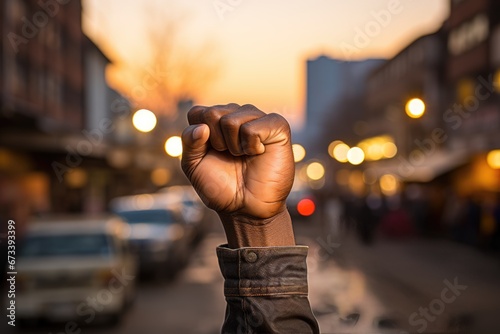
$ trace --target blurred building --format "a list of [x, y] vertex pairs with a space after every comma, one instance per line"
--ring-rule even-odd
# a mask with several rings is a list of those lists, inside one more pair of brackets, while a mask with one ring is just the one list
[[343, 75], [343, 68], [344, 62], [323, 55], [313, 59], [307, 60], [307, 70], [306, 113], [306, 128], [310, 129], [312, 126], [316, 125], [317, 120], [341, 93], [343, 85], [342, 81]]
[[[446, 234], [454, 239], [480, 245], [490, 245], [493, 232], [498, 238], [498, 218], [493, 217], [500, 205], [500, 2], [492, 0], [451, 0], [449, 17], [438, 31], [418, 38], [368, 74], [365, 92], [353, 98], [349, 93], [336, 90], [330, 94], [338, 97], [337, 111], [322, 122], [323, 128], [331, 129], [333, 133], [328, 151], [332, 157], [327, 166], [327, 175], [333, 175], [325, 181], [328, 188], [338, 194], [353, 194], [366, 199], [365, 203], [381, 205], [382, 196], [395, 203], [401, 198], [407, 207], [414, 211], [419, 232], [442, 235]], [[347, 151], [354, 146], [362, 150]]]
[[450, 1], [450, 16], [445, 26], [448, 34], [447, 51], [446, 83], [449, 90], [448, 94], [447, 107], [443, 112], [443, 118], [449, 137], [447, 144], [451, 151], [465, 151], [467, 155], [467, 165], [453, 173], [454, 184], [457, 191], [463, 195], [500, 190], [500, 176], [497, 170], [488, 165], [486, 157], [489, 152], [500, 148], [500, 2], [492, 0], [463, 0], [461, 1]]
[[[449, 169], [453, 168], [459, 161], [451, 157], [443, 148], [446, 136], [442, 118], [442, 110], [445, 104], [447, 91], [444, 84], [444, 67], [446, 56], [445, 42], [447, 37], [442, 29], [435, 33], [420, 37], [411, 43], [391, 59], [371, 73], [368, 79], [365, 113], [363, 119], [365, 131], [363, 141], [372, 142], [374, 146], [384, 145], [375, 138], [385, 138], [385, 141], [395, 144], [397, 151], [397, 155], [388, 159], [379, 153], [380, 149], [373, 147], [367, 147], [366, 157], [367, 163], [365, 167], [370, 168], [377, 178], [385, 174], [392, 174], [403, 180], [410, 181], [429, 181]], [[415, 98], [425, 107], [424, 114], [413, 117], [407, 114], [408, 103]]]
[[[127, 100], [108, 86], [105, 77], [105, 69], [110, 61], [94, 43], [83, 34], [81, 18], [81, 1], [35, 1], [3, 0], [0, 7], [2, 41], [0, 53], [0, 199], [1, 215], [18, 217], [47, 212], [103, 212], [112, 196], [128, 194], [143, 186], [151, 186], [150, 173], [154, 166], [137, 171], [131, 162], [135, 151], [129, 147], [138, 140], [130, 123], [130, 105]], [[126, 147], [126, 165], [120, 148]]]
[[2, 40], [0, 55], [0, 168], [2, 177], [0, 189], [2, 201], [6, 210], [16, 209], [22, 201], [23, 210], [28, 211], [32, 207], [37, 211], [49, 210], [52, 202], [50, 189], [58, 184], [51, 169], [51, 163], [64, 148], [63, 135], [82, 128], [84, 120], [84, 105], [83, 34], [81, 28], [81, 1], [70, 1], [63, 5], [56, 1], [39, 2], [33, 1], [3, 0], [0, 7]]
[[314, 59], [307, 60], [306, 125], [302, 132], [308, 153], [312, 156], [317, 156], [321, 151], [324, 145], [325, 137], [333, 136], [333, 129], [324, 125], [329, 124], [331, 120], [341, 118], [346, 115], [342, 107], [342, 101], [349, 99], [355, 99], [363, 94], [365, 87], [365, 82], [366, 76], [372, 69], [381, 64], [384, 60], [376, 59], [369, 59], [361, 61], [343, 61], [322, 55]]

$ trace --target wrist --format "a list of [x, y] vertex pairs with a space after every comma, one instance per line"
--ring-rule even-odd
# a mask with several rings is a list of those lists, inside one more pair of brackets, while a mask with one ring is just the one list
[[239, 214], [230, 214], [218, 213], [224, 227], [229, 248], [254, 247], [292, 246], [295, 246], [295, 242], [291, 218], [287, 209], [285, 208], [272, 217], [264, 219], [257, 218]]

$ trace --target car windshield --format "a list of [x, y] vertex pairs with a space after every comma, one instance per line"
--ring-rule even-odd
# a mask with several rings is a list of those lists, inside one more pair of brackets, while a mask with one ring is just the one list
[[27, 236], [24, 242], [21, 252], [21, 256], [28, 257], [41, 257], [64, 256], [107, 256], [112, 254], [110, 243], [106, 234], [62, 234], [60, 235], [37, 235]]
[[140, 210], [136, 211], [126, 211], [117, 213], [125, 220], [131, 224], [140, 223], [161, 224], [165, 225], [173, 223], [174, 219], [173, 214], [170, 210]]

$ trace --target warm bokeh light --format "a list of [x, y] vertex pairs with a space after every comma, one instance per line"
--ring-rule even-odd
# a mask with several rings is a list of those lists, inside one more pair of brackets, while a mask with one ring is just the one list
[[494, 81], [494, 87], [496, 91], [500, 93], [500, 69], [496, 71]]
[[297, 205], [297, 210], [300, 215], [305, 216], [310, 216], [314, 213], [316, 208], [315, 203], [310, 199], [306, 198], [301, 200], [300, 200]]
[[383, 145], [382, 149], [384, 158], [393, 158], [397, 153], [397, 146], [392, 142], [387, 142]]
[[466, 100], [475, 94], [475, 87], [476, 89], [475, 81], [470, 78], [464, 78], [459, 81], [457, 85], [457, 97], [459, 102], [463, 104], [467, 101]]
[[347, 144], [343, 143], [340, 143], [336, 145], [333, 150], [333, 157], [338, 161], [344, 163], [348, 161], [347, 155], [350, 148]]
[[302, 145], [298, 144], [293, 144], [292, 147], [293, 152], [294, 160], [296, 163], [301, 161], [305, 158], [306, 154], [306, 150], [305, 149]]
[[365, 159], [365, 155], [362, 149], [358, 147], [352, 147], [347, 153], [347, 160], [353, 165], [357, 165], [361, 164], [364, 160]]
[[328, 147], [328, 154], [333, 158], [335, 158], [334, 154], [334, 150], [336, 146], [343, 143], [343, 142], [339, 140], [334, 140], [336, 141], [331, 142]]
[[500, 169], [500, 149], [496, 150], [494, 150], [489, 152], [487, 156], [487, 162], [489, 167], [493, 169]]
[[66, 184], [68, 187], [76, 189], [84, 187], [87, 184], [88, 180], [88, 174], [84, 169], [80, 168], [73, 168], [72, 170], [64, 175], [64, 179]]
[[408, 116], [412, 118], [418, 118], [422, 117], [425, 112], [426, 108], [424, 101], [418, 98], [413, 98], [406, 103], [405, 109]]
[[173, 136], [169, 138], [168, 138], [165, 143], [165, 150], [168, 155], [172, 157], [178, 157], [182, 155], [182, 142], [181, 137], [177, 136]]
[[155, 168], [151, 173], [151, 180], [155, 186], [163, 186], [167, 185], [171, 178], [171, 171], [165, 168]]
[[398, 187], [398, 181], [397, 179], [394, 175], [388, 174], [384, 175], [380, 178], [380, 188], [383, 194], [387, 196], [391, 196], [397, 193]]
[[133, 124], [136, 129], [142, 132], [148, 132], [152, 131], [155, 127], [157, 123], [157, 119], [155, 115], [152, 111], [145, 109], [141, 109], [137, 111], [136, 111], [133, 116], [132, 121]]
[[394, 157], [397, 153], [397, 148], [392, 137], [388, 135], [384, 135], [380, 136], [368, 138], [360, 142], [357, 146], [362, 149], [365, 154], [365, 159], [368, 161], [377, 161], [382, 159], [386, 159]]
[[306, 170], [307, 174], [308, 177], [312, 180], [319, 180], [323, 178], [325, 174], [325, 169], [323, 165], [321, 163], [317, 162], [313, 162], [308, 165]]

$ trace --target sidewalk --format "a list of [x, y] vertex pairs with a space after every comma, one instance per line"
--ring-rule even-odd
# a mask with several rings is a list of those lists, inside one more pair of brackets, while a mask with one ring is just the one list
[[[470, 247], [445, 240], [414, 239], [395, 241], [376, 240], [372, 246], [362, 246], [354, 236], [349, 236], [335, 240], [332, 235], [320, 233], [311, 229], [304, 238], [299, 236], [300, 241], [306, 243], [311, 247], [309, 259], [311, 305], [317, 314], [323, 333], [392, 333], [419, 332], [474, 333], [483, 334], [500, 332], [500, 322], [497, 318], [500, 307], [500, 260], [489, 254], [485, 254]], [[357, 322], [353, 320], [352, 313], [360, 313]], [[298, 228], [299, 234], [303, 235], [303, 228]], [[459, 287], [454, 289], [457, 295], [451, 294], [454, 286]]]

